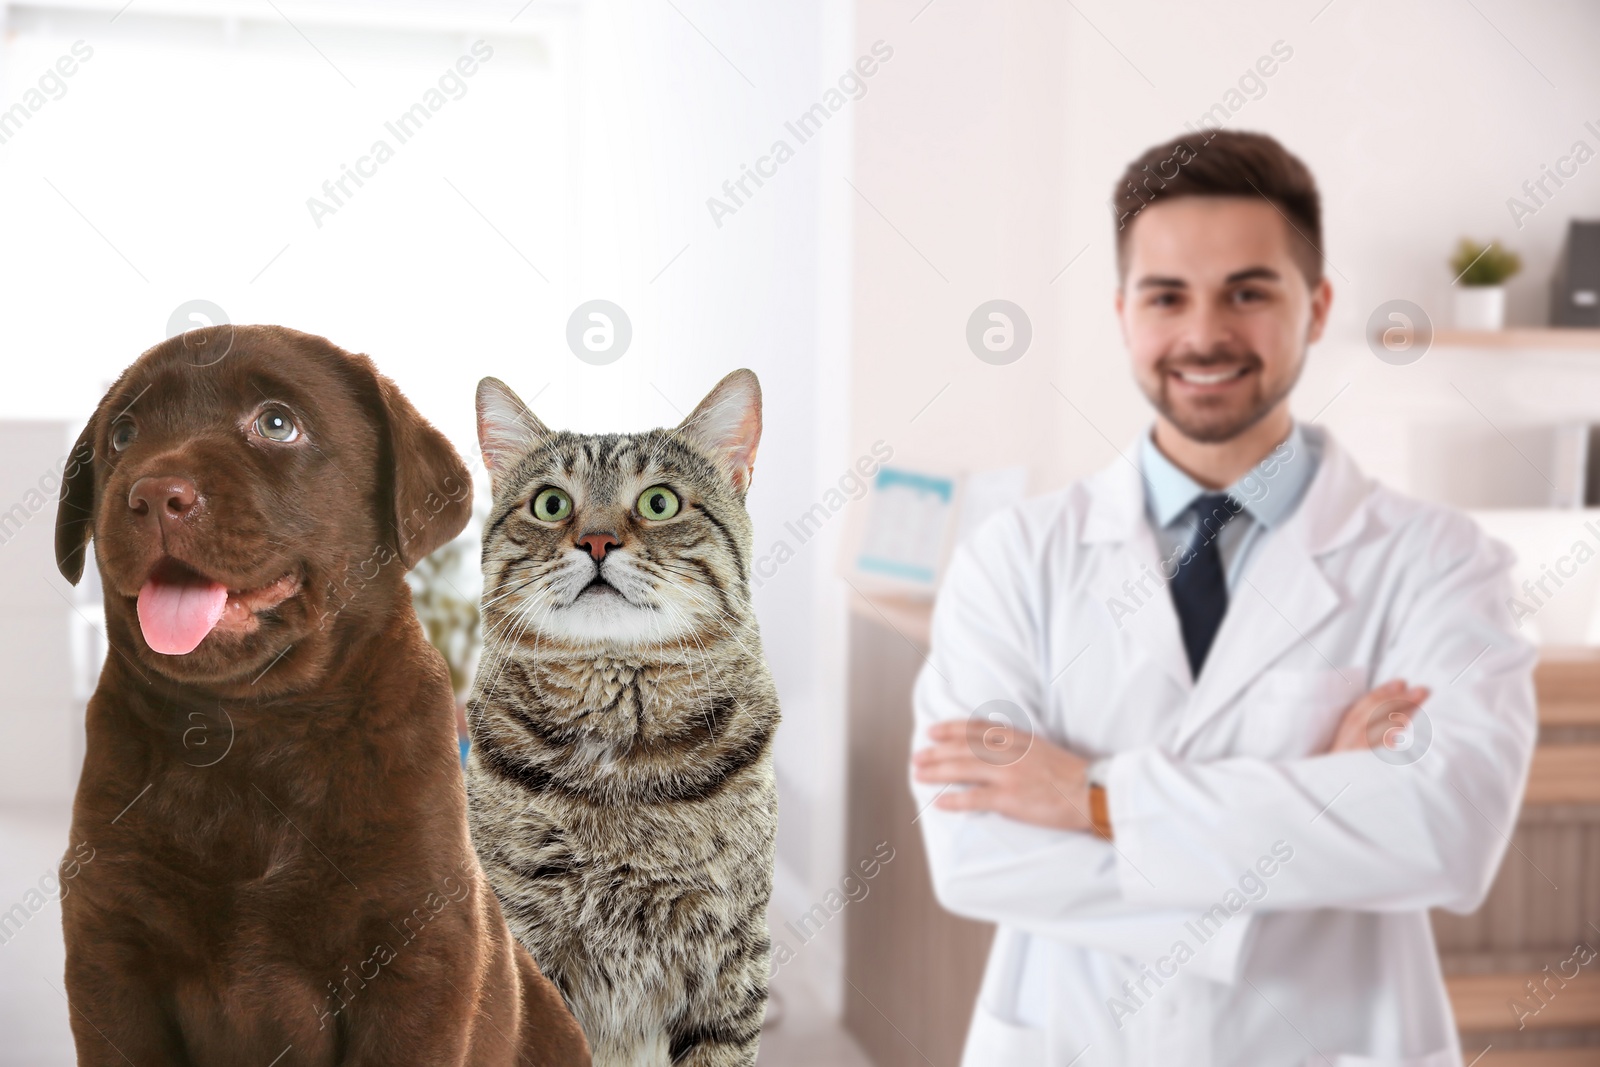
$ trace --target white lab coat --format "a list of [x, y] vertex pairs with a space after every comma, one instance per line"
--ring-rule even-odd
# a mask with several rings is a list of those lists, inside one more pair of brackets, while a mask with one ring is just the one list
[[[1198, 684], [1191, 680], [1171, 596], [1156, 578], [1158, 562], [1138, 472], [1124, 459], [1081, 483], [992, 517], [956, 552], [934, 611], [931, 654], [915, 685], [915, 749], [926, 745], [926, 727], [1002, 699], [1020, 707], [1037, 731], [1087, 757], [1111, 756], [1107, 797], [1115, 841], [928, 806], [939, 789], [913, 782], [936, 895], [949, 911], [999, 924], [966, 1045], [963, 1067], [1299, 1067], [1445, 1067], [1463, 1062], [1429, 924], [1428, 908], [1473, 912], [1486, 896], [1515, 824], [1536, 734], [1532, 646], [1519, 636], [1507, 605], [1511, 553], [1461, 514], [1403, 497], [1368, 480], [1330, 438], [1298, 509], [1262, 542], [1241, 577]], [[1395, 678], [1432, 688], [1405, 765], [1365, 751], [1323, 755], [1342, 712], [1369, 688]]]

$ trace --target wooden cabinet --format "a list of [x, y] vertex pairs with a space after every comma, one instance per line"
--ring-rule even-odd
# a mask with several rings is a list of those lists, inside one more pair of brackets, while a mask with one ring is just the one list
[[[1568, 1062], [1600, 1065], [1600, 956], [1582, 966], [1574, 956], [1579, 945], [1600, 953], [1600, 701], [1600, 649], [1547, 649], [1536, 672], [1541, 732], [1520, 817], [1510, 839], [1497, 879], [1482, 907], [1469, 917], [1435, 911], [1435, 935], [1468, 1060], [1490, 1045], [1495, 1050], [1484, 1062], [1514, 1063], [1517, 1055], [1529, 1065]], [[1527, 987], [1534, 980], [1538, 995]]]

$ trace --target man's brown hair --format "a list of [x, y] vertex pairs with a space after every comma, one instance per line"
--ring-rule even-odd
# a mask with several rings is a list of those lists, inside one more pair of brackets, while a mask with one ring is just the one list
[[1132, 224], [1141, 210], [1155, 202], [1189, 196], [1224, 196], [1263, 197], [1276, 208], [1289, 228], [1290, 251], [1310, 286], [1322, 279], [1320, 200], [1315, 181], [1306, 165], [1269, 135], [1249, 132], [1217, 130], [1181, 138], [1151, 147], [1127, 166], [1110, 199], [1116, 226], [1118, 278], [1126, 277], [1127, 244]]

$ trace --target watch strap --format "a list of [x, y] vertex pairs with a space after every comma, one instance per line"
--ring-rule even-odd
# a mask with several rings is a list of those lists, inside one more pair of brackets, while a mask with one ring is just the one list
[[1100, 784], [1090, 784], [1089, 789], [1089, 805], [1092, 828], [1097, 835], [1107, 840], [1113, 839], [1110, 821], [1106, 787]]

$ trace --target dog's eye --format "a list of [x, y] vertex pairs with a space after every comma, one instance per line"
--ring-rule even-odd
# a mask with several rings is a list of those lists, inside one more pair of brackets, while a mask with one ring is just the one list
[[255, 420], [254, 427], [256, 433], [265, 439], [280, 443], [292, 442], [298, 438], [300, 431], [287, 412], [280, 408], [272, 407], [262, 411]]
[[552, 487], [547, 487], [536, 494], [530, 504], [530, 510], [535, 517], [546, 522], [558, 522], [570, 515], [572, 510], [572, 499], [562, 490]]
[[666, 486], [658, 485], [645, 490], [638, 499], [637, 507], [642, 517], [655, 521], [669, 519], [678, 513], [680, 506], [679, 500], [675, 493]]
[[113, 450], [117, 452], [121, 452], [131, 445], [137, 434], [137, 428], [131, 419], [123, 419], [114, 424], [110, 432], [110, 443]]

